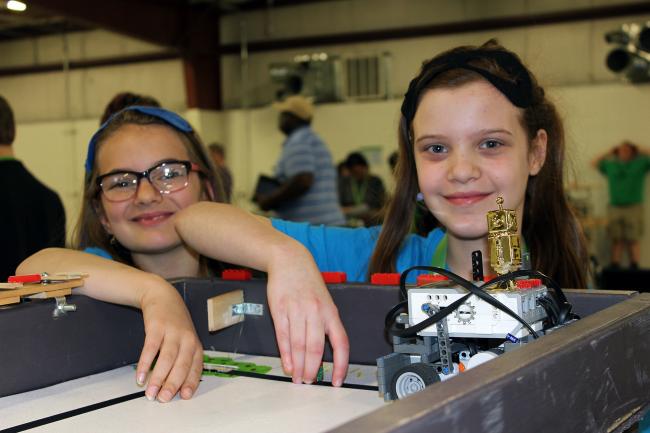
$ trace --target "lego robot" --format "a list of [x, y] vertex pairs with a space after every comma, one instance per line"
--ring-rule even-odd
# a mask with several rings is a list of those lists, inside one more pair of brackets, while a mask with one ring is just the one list
[[[444, 269], [420, 266], [409, 269], [402, 274], [400, 286], [405, 301], [399, 304], [387, 315], [386, 322], [394, 352], [377, 360], [379, 393], [387, 401], [400, 399], [490, 360], [575, 319], [561, 289], [547, 277], [539, 272], [518, 270], [521, 263], [521, 253], [515, 211], [502, 208], [503, 200], [500, 196], [497, 200], [499, 209], [487, 213], [491, 265], [497, 274], [496, 278], [483, 283], [481, 251], [473, 253], [474, 282], [470, 282]], [[405, 284], [407, 274], [415, 270], [435, 271], [437, 275], [425, 275], [419, 281], [426, 283], [407, 290]], [[543, 281], [549, 282], [554, 290], [550, 291]], [[399, 313], [406, 307], [409, 313]]]

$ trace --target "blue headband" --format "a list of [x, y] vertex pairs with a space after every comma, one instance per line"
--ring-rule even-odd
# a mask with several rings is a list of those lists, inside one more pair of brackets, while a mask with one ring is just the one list
[[95, 152], [97, 143], [97, 139], [100, 135], [118, 114], [127, 111], [136, 111], [140, 113], [152, 116], [163, 121], [179, 131], [189, 133], [194, 131], [191, 126], [187, 121], [177, 114], [162, 108], [147, 106], [136, 106], [127, 107], [117, 113], [114, 114], [104, 123], [100, 127], [94, 134], [89, 142], [85, 167], [86, 173], [90, 172], [92, 168], [95, 156]]

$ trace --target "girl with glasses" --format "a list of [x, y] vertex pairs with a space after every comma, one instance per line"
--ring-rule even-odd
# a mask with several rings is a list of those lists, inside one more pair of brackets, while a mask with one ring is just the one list
[[[179, 391], [182, 398], [190, 398], [197, 387], [202, 373], [202, 348], [179, 293], [164, 279], [175, 277], [209, 277], [221, 274], [222, 262], [235, 263], [268, 272], [268, 298], [284, 368], [297, 383], [314, 381], [320, 365], [326, 333], [334, 350], [333, 383], [340, 384], [345, 376], [348, 356], [348, 341], [335, 307], [309, 252], [296, 241], [278, 232], [257, 229], [258, 221], [249, 214], [239, 215], [237, 221], [209, 218], [192, 227], [181, 223], [185, 210], [199, 202], [224, 202], [224, 195], [213, 166], [197, 135], [186, 121], [174, 113], [155, 107], [131, 106], [114, 115], [92, 137], [88, 150], [83, 206], [73, 242], [75, 249], [46, 249], [25, 260], [16, 271], [21, 274], [40, 272], [59, 273], [83, 270], [89, 274], [79, 292], [102, 300], [142, 308], [145, 325], [145, 343], [136, 371], [136, 382], [146, 386], [146, 398], [167, 402]], [[228, 225], [235, 222], [256, 240], [251, 243], [242, 236], [234, 235]], [[156, 354], [158, 358], [152, 373], [148, 373]]]

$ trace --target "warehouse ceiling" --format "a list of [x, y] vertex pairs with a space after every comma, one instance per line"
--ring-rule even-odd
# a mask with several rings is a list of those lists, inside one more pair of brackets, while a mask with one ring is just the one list
[[[27, 10], [23, 12], [15, 12], [7, 9], [5, 0], [0, 0], [0, 41], [5, 41], [75, 31], [88, 30], [99, 27], [96, 23], [87, 21], [84, 17], [90, 3], [86, 2], [73, 15], [60, 11], [56, 2], [22, 0], [27, 4]], [[162, 8], [188, 14], [189, 11], [212, 12], [222, 15], [258, 9], [265, 9], [317, 2], [326, 0], [132, 0], [128, 3], [133, 5], [135, 10], [140, 10], [140, 5], [145, 11], [148, 6], [155, 9]], [[120, 8], [120, 1], [106, 1], [102, 3], [109, 6], [114, 4]]]
[[[189, 108], [221, 109], [220, 87], [221, 57], [229, 55], [239, 55], [241, 48], [239, 43], [220, 43], [221, 16], [230, 14], [261, 9], [265, 10], [318, 2], [340, 2], [346, 0], [108, 0], [100, 1], [76, 0], [21, 0], [28, 4], [25, 12], [13, 12], [6, 9], [6, 0], [0, 0], [0, 42], [81, 30], [102, 29], [145, 41], [166, 48], [160, 53], [154, 53], [155, 59], [181, 58], [182, 62]], [[291, 38], [251, 41], [246, 45], [248, 53], [331, 45], [352, 44], [468, 32], [574, 22], [650, 13], [650, 0], [621, 0], [617, 2], [577, 7], [574, 0], [559, 0], [551, 11], [509, 16], [501, 16], [426, 25], [384, 28], [328, 34], [301, 35]], [[71, 62], [69, 68], [77, 68], [121, 64], [152, 60], [152, 56], [127, 56], [119, 58]], [[0, 75], [10, 75], [61, 70], [61, 64], [43, 65], [38, 64], [21, 67], [10, 67], [0, 71]]]
[[15, 12], [4, 8], [0, 8], [0, 41], [4, 41], [61, 33], [67, 31], [87, 30], [91, 27], [73, 22], [65, 17], [29, 7], [25, 12]]

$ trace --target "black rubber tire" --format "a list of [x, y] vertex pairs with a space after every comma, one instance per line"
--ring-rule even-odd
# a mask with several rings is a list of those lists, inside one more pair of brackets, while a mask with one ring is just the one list
[[440, 381], [440, 378], [432, 366], [424, 363], [416, 363], [403, 367], [395, 373], [391, 380], [391, 384], [390, 388], [391, 394], [395, 399], [401, 399], [420, 391], [426, 387], [432, 384]]

